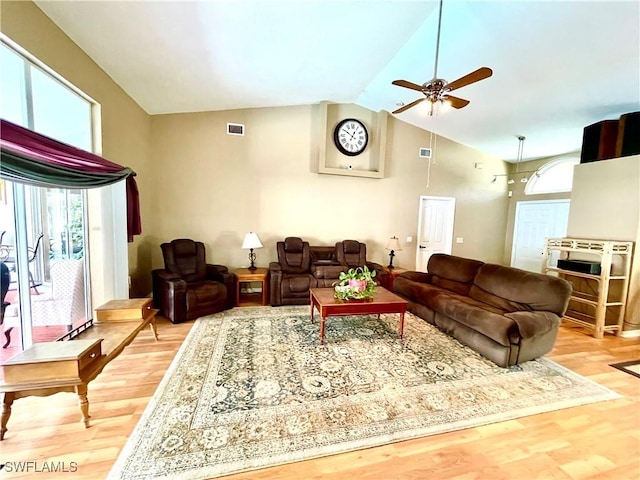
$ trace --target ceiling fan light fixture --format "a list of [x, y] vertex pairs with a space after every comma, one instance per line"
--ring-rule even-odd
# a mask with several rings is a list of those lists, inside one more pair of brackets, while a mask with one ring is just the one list
[[469, 101], [458, 97], [448, 95], [449, 92], [482, 80], [491, 77], [493, 72], [489, 67], [482, 67], [451, 82], [449, 82], [437, 76], [440, 45], [443, 0], [440, 0], [439, 5], [438, 22], [436, 38], [436, 43], [434, 69], [433, 79], [420, 85], [403, 79], [395, 80], [391, 84], [398, 86], [420, 92], [426, 97], [416, 100], [393, 111], [392, 114], [399, 114], [417, 105], [421, 102], [425, 100], [430, 103], [428, 115], [431, 116], [440, 112], [444, 112], [450, 107], [457, 109], [463, 108], [469, 104]]
[[420, 116], [433, 116], [434, 114], [434, 106], [432, 102], [425, 99], [425, 100], [419, 103], [418, 110], [417, 110]]

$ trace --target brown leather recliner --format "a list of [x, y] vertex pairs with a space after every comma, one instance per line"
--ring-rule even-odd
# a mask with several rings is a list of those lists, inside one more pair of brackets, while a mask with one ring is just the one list
[[341, 242], [337, 242], [335, 247], [336, 251], [336, 258], [339, 264], [347, 268], [354, 268], [366, 266], [371, 271], [376, 271], [376, 275], [375, 279], [378, 281], [380, 276], [383, 272], [383, 266], [380, 264], [366, 260], [366, 244], [360, 242], [356, 240], [345, 240]]
[[317, 287], [317, 282], [311, 272], [311, 263], [309, 243], [298, 237], [288, 237], [283, 241], [276, 242], [278, 262], [271, 262], [269, 267], [270, 275], [270, 302], [272, 306], [289, 305], [303, 305], [310, 304], [309, 289]]
[[178, 323], [208, 315], [231, 308], [235, 305], [235, 275], [229, 272], [227, 267], [222, 265], [207, 264], [204, 244], [190, 239], [177, 239], [167, 243], [163, 243], [161, 247], [165, 265], [165, 269], [157, 269], [152, 271], [154, 307], [160, 309], [160, 314], [170, 319], [172, 323]]

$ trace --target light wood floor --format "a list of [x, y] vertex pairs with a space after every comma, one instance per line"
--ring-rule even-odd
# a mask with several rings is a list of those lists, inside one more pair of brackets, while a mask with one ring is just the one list
[[[622, 394], [623, 398], [415, 440], [225, 477], [229, 480], [293, 479], [376, 479], [466, 479], [576, 479], [599, 478], [620, 480], [640, 478], [640, 379], [613, 368], [608, 364], [640, 358], [640, 340], [608, 336], [598, 341], [577, 328], [562, 327], [557, 343], [549, 358]], [[0, 478], [22, 479], [37, 478], [101, 479], [106, 476], [192, 324], [171, 325], [166, 319], [158, 318], [160, 341], [155, 343], [149, 330], [142, 331], [137, 339], [88, 387], [92, 425], [88, 430], [81, 425], [75, 395], [65, 393], [43, 398], [20, 399], [14, 403], [6, 437], [0, 444], [0, 463], [31, 460], [76, 462], [79, 470], [72, 474], [24, 474], [0, 472]]]

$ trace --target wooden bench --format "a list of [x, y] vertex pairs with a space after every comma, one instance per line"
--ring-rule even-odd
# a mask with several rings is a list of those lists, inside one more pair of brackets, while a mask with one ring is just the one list
[[152, 299], [114, 300], [96, 309], [96, 322], [90, 327], [75, 336], [73, 340], [66, 340], [34, 345], [23, 352], [13, 357], [3, 364], [5, 379], [0, 384], [0, 394], [2, 398], [2, 412], [0, 418], [0, 440], [4, 439], [13, 402], [18, 399], [30, 396], [46, 396], [61, 392], [74, 392], [78, 395], [79, 405], [85, 427], [89, 427], [89, 404], [87, 396], [88, 384], [100, 374], [107, 364], [119, 355], [135, 338], [141, 330], [149, 325], [156, 340], [158, 339], [155, 321], [156, 310], [151, 308]]

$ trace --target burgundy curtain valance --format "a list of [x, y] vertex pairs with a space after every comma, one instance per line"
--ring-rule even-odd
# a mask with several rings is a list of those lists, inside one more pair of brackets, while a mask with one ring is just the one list
[[127, 222], [128, 240], [133, 242], [133, 236], [141, 233], [139, 197], [134, 171], [89, 152], [63, 143], [2, 119], [1, 120], [0, 140], [1, 159], [0, 166], [0, 179], [45, 187], [57, 187], [78, 189], [99, 187], [112, 184], [126, 179], [127, 205]]

